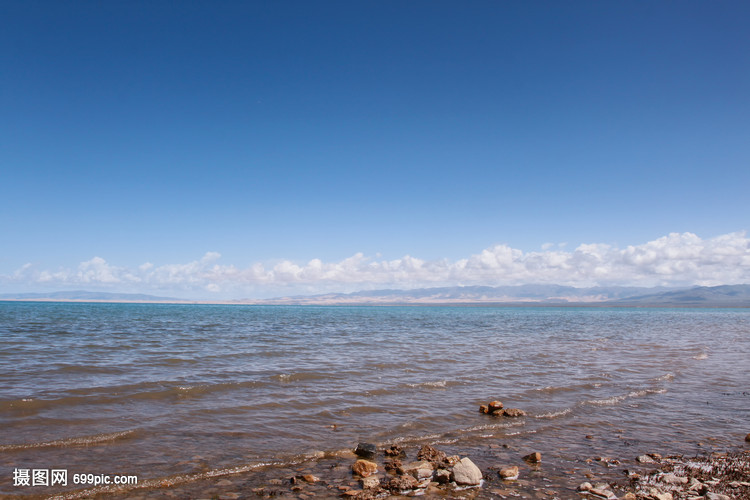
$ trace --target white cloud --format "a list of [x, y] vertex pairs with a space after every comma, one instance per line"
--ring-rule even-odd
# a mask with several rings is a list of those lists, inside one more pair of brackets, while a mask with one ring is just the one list
[[11, 275], [0, 278], [5, 283], [41, 284], [58, 287], [79, 285], [137, 289], [141, 291], [172, 290], [194, 290], [241, 295], [248, 292], [257, 294], [282, 293], [289, 291], [319, 292], [394, 287], [402, 288], [464, 284], [500, 285], [530, 283], [551, 283], [578, 286], [607, 285], [673, 285], [750, 283], [750, 240], [743, 231], [705, 239], [691, 233], [673, 233], [646, 243], [619, 248], [602, 243], [582, 244], [571, 251], [564, 251], [564, 245], [545, 245], [541, 251], [525, 252], [501, 243], [458, 261], [445, 260], [427, 261], [407, 255], [399, 259], [389, 260], [357, 254], [337, 262], [325, 262], [317, 258], [302, 264], [284, 260], [271, 264], [256, 263], [245, 269], [220, 263], [220, 253], [208, 252], [200, 259], [184, 264], [155, 265], [147, 262], [133, 270], [112, 265], [100, 257], [94, 257], [72, 270], [37, 270], [29, 263]]

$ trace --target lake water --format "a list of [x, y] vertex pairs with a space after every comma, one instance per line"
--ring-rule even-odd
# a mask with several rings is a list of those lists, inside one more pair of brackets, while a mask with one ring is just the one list
[[[562, 469], [594, 454], [636, 455], [656, 448], [683, 453], [740, 445], [750, 426], [750, 309], [555, 308], [551, 307], [349, 307], [48, 303], [0, 302], [0, 494], [46, 494], [75, 487], [14, 486], [14, 469], [67, 469], [69, 478], [74, 473], [137, 475], [140, 481], [230, 468], [251, 469], [258, 464], [287, 463], [315, 453], [354, 448], [359, 440], [377, 443], [435, 444], [484, 464], [491, 460], [488, 444], [502, 442], [517, 450], [540, 450]], [[499, 419], [478, 413], [478, 405], [494, 399], [527, 411], [526, 418]]]

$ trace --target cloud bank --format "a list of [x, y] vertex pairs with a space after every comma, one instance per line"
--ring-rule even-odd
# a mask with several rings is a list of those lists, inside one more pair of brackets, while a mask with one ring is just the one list
[[541, 251], [525, 252], [503, 244], [497, 245], [463, 259], [426, 261], [409, 255], [393, 260], [379, 260], [359, 253], [337, 262], [324, 262], [316, 258], [304, 264], [284, 260], [271, 264], [258, 263], [246, 268], [220, 263], [220, 253], [208, 252], [200, 259], [184, 264], [155, 265], [146, 263], [134, 269], [113, 265], [99, 256], [83, 262], [73, 269], [41, 270], [28, 263], [11, 275], [0, 277], [4, 284], [56, 288], [82, 287], [138, 290], [142, 292], [163, 291], [201, 293], [209, 298], [217, 294], [254, 297], [288, 293], [317, 293], [394, 287], [401, 288], [459, 285], [557, 284], [583, 287], [596, 285], [673, 286], [750, 283], [750, 240], [743, 231], [704, 239], [692, 233], [674, 233], [643, 244], [619, 248], [605, 244], [582, 244], [570, 251], [546, 244]]

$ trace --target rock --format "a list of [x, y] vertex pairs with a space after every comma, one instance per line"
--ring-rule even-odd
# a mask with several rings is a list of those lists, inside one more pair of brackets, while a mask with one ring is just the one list
[[499, 476], [504, 480], [516, 480], [519, 476], [519, 470], [517, 466], [512, 466], [508, 467], [501, 468], [498, 472]]
[[429, 445], [423, 445], [417, 455], [417, 460], [425, 460], [431, 463], [443, 463], [447, 457], [445, 453]]
[[402, 447], [398, 445], [392, 445], [383, 452], [387, 456], [396, 457], [405, 456], [405, 453]]
[[494, 411], [502, 409], [504, 406], [502, 402], [496, 400], [489, 403], [488, 408], [489, 412], [494, 412]]
[[675, 473], [669, 473], [665, 474], [660, 477], [660, 481], [669, 484], [675, 485], [688, 484], [688, 477], [681, 477], [674, 474]]
[[502, 417], [504, 414], [504, 410], [502, 409], [497, 409], [499, 410], [490, 411], [489, 414], [496, 417]]
[[380, 487], [380, 477], [372, 475], [374, 476], [363, 477], [360, 481], [360, 483], [363, 489], [375, 489]]
[[627, 492], [622, 498], [622, 500], [637, 500], [637, 498], [636, 494], [631, 492]]
[[449, 456], [444, 460], [445, 465], [450, 467], [455, 465], [456, 464], [460, 461], [460, 457], [457, 455], [452, 455], [454, 456]]
[[375, 445], [370, 443], [359, 443], [355, 449], [354, 453], [361, 458], [366, 459], [372, 459], [376, 456], [377, 449]]
[[396, 494], [416, 488], [418, 485], [418, 481], [413, 477], [409, 475], [403, 475], [390, 478], [383, 486], [392, 493]]
[[535, 452], [530, 454], [523, 457], [524, 460], [531, 463], [537, 463], [541, 462], [542, 458], [541, 453], [537, 452]]
[[377, 472], [377, 464], [373, 462], [365, 460], [360, 459], [355, 462], [352, 466], [352, 472], [357, 475], [364, 478], [372, 475]]
[[593, 435], [592, 435], [586, 435], [585, 438], [590, 440], [595, 438], [594, 437]]
[[706, 495], [706, 499], [709, 500], [731, 500], [731, 497], [728, 496], [723, 494], [708, 492]]
[[503, 416], [510, 417], [518, 417], [525, 416], [526, 412], [520, 409], [514, 408], [508, 408], [503, 410]]
[[306, 474], [302, 476], [303, 480], [308, 483], [315, 483], [321, 480], [320, 479], [320, 478], [312, 474]]
[[578, 491], [589, 491], [593, 488], [592, 484], [588, 482], [583, 482], [585, 483], [581, 483], [578, 487]]
[[440, 469], [435, 472], [433, 478], [437, 483], [442, 484], [446, 484], [451, 481], [450, 480], [450, 475], [451, 477], [450, 471], [444, 469]]
[[745, 437], [745, 441], [748, 442], [750, 442], [750, 433], [748, 433]]
[[433, 465], [429, 462], [423, 460], [418, 462], [413, 462], [403, 465], [398, 470], [399, 475], [410, 475], [419, 480], [431, 477], [434, 469]]
[[401, 460], [397, 459], [393, 459], [391, 460], [385, 460], [383, 466], [384, 464], [384, 469], [389, 472], [394, 470], [394, 472], [398, 470], [402, 467], [402, 463]]
[[650, 498], [654, 500], [673, 500], [672, 494], [668, 492], [663, 492], [655, 488], [651, 488], [648, 492]]
[[636, 458], [636, 461], [640, 463], [657, 463], [654, 459], [647, 455], [641, 455]]
[[482, 472], [470, 459], [466, 457], [462, 459], [452, 469], [454, 481], [458, 484], [463, 485], [479, 485], [482, 480]]
[[486, 405], [480, 405], [479, 408], [479, 412], [485, 414], [489, 413], [488, 406]]
[[658, 461], [662, 459], [662, 455], [658, 453], [648, 453], [650, 454], [646, 454], [653, 459]]
[[615, 496], [613, 492], [609, 490], [605, 489], [593, 488], [588, 491], [589, 493], [598, 497], [607, 499], [611, 498]]

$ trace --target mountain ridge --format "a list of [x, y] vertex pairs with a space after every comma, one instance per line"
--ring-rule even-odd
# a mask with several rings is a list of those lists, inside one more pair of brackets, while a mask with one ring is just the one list
[[301, 295], [263, 299], [209, 300], [192, 300], [141, 294], [81, 291], [69, 291], [8, 294], [0, 294], [0, 300], [21, 301], [173, 303], [184, 304], [207, 303], [273, 305], [478, 305], [599, 306], [746, 307], [750, 307], [750, 284], [688, 287], [679, 288], [653, 287], [598, 286], [578, 288], [569, 286], [529, 284], [508, 286], [461, 286], [408, 289], [391, 289], [310, 295]]

